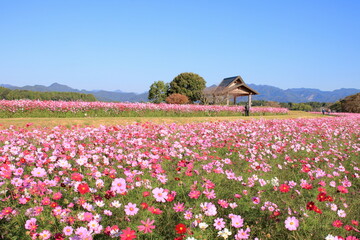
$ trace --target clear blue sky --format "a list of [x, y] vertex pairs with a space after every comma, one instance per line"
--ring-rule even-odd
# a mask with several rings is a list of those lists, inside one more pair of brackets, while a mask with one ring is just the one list
[[250, 83], [276, 86], [283, 89], [303, 87], [330, 90], [341, 88], [360, 88], [360, 0], [309, 0], [217, 1], [213, 0], [179, 1], [133, 0], [123, 1], [59, 0], [29, 1], [0, 1], [0, 82], [19, 86], [39, 84], [47, 86], [56, 82], [75, 88], [90, 90], [96, 89], [113, 90], [119, 89], [128, 92], [147, 92], [152, 82], [160, 80], [168, 83], [181, 72], [193, 72], [199, 74], [207, 81], [207, 85], [218, 84], [223, 78], [237, 75], [241, 75], [246, 83]]

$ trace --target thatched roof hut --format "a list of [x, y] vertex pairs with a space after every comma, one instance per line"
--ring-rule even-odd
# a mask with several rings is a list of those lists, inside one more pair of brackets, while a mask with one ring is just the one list
[[248, 100], [249, 108], [251, 105], [251, 96], [254, 95], [258, 95], [259, 93], [253, 89], [246, 85], [241, 76], [235, 76], [233, 77], [225, 78], [214, 91], [213, 94], [215, 96], [226, 96], [227, 100], [227, 103], [229, 103], [229, 98], [231, 95], [234, 99], [234, 103], [236, 103], [236, 98], [240, 96], [248, 96]]

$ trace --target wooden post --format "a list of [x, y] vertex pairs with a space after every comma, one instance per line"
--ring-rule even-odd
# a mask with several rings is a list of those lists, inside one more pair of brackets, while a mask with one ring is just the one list
[[251, 108], [251, 106], [252, 102], [251, 104], [251, 98], [252, 94], [250, 93], [248, 96], [248, 102], [249, 112]]
[[229, 95], [227, 93], [227, 105], [229, 105]]
[[234, 105], [236, 105], [236, 96], [234, 94]]

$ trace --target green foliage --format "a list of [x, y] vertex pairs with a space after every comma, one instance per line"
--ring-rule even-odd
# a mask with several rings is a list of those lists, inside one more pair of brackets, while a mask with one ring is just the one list
[[330, 108], [332, 111], [339, 112], [343, 112], [342, 107], [340, 101], [338, 101], [336, 102], [330, 106]]
[[7, 88], [1, 87], [0, 88], [0, 99], [6, 99], [6, 97], [9, 93], [11, 90]]
[[341, 112], [360, 113], [360, 93], [356, 93], [358, 94], [351, 95], [341, 100], [336, 102], [329, 107], [332, 111]]
[[73, 92], [40, 92], [25, 90], [11, 90], [7, 88], [0, 87], [0, 99], [9, 100], [18, 100], [22, 99], [37, 100], [44, 100], [67, 101], [76, 101], [78, 100], [91, 102], [92, 101], [96, 101], [97, 99], [92, 94], [88, 94]]
[[308, 111], [312, 111], [313, 108], [308, 104], [304, 103], [293, 103], [291, 109], [292, 110]]
[[164, 102], [167, 96], [168, 86], [169, 88], [168, 84], [166, 84], [162, 81], [155, 81], [150, 87], [148, 98], [151, 102], [155, 103], [159, 103]]
[[169, 95], [174, 93], [178, 93], [187, 96], [191, 102], [195, 102], [200, 100], [202, 95], [202, 91], [204, 90], [206, 86], [206, 82], [202, 77], [197, 74], [193, 73], [186, 72], [180, 74], [174, 78], [172, 82], [170, 84], [169, 91]]
[[342, 110], [345, 112], [358, 113], [360, 113], [360, 93], [357, 93], [357, 94], [349, 96], [341, 100], [340, 101]]

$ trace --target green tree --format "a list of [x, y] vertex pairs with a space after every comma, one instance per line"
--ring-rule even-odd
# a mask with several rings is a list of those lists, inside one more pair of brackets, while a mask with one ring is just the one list
[[0, 100], [5, 99], [7, 99], [8, 92], [9, 94], [11, 91], [10, 89], [2, 87], [0, 87]]
[[206, 82], [202, 77], [197, 74], [193, 73], [186, 72], [180, 74], [174, 78], [169, 87], [168, 95], [170, 95], [174, 93], [178, 93], [187, 96], [191, 102], [199, 101], [200, 100], [204, 90], [206, 86]]
[[356, 113], [360, 113], [360, 93], [359, 93], [352, 95], [345, 98], [341, 100], [340, 101], [342, 110], [346, 112]]
[[291, 107], [291, 110], [309, 111], [313, 110], [311, 109], [313, 108], [309, 105], [305, 103], [293, 103]]
[[167, 96], [168, 86], [168, 84], [166, 84], [162, 81], [155, 81], [150, 87], [149, 93], [148, 94], [148, 98], [151, 102], [155, 103], [159, 103], [164, 102]]
[[337, 112], [343, 112], [343, 111], [340, 101], [337, 101], [334, 103], [329, 107], [332, 111]]

